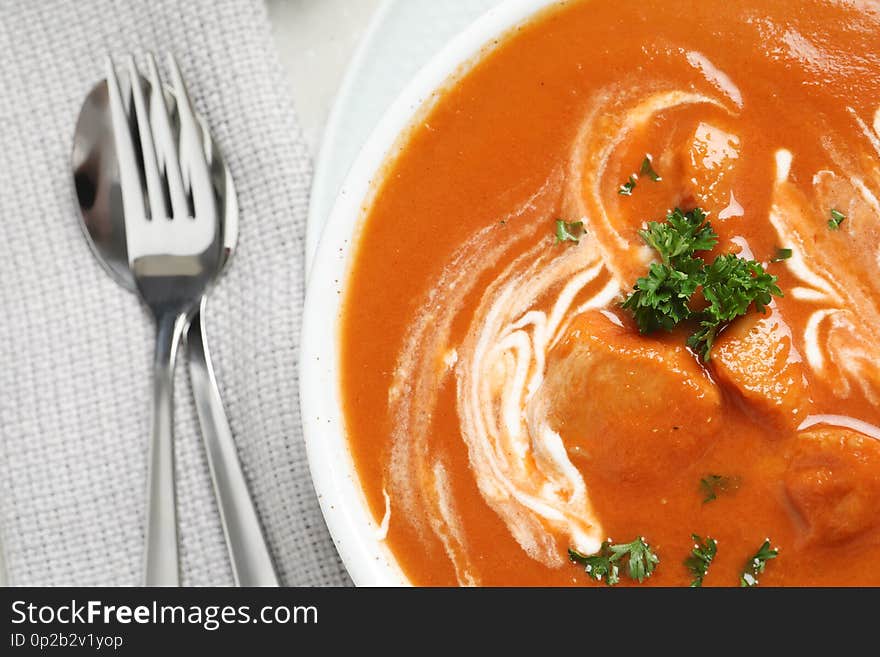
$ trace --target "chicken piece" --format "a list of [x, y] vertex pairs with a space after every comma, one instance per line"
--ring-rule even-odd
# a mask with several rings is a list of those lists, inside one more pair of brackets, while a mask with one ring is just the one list
[[831, 544], [847, 540], [876, 528], [880, 522], [880, 444], [875, 439], [850, 430], [837, 428], [812, 429], [800, 435], [789, 462], [785, 476], [785, 491], [805, 528], [807, 540]]
[[811, 403], [802, 359], [792, 342], [791, 332], [777, 311], [766, 314], [752, 313], [735, 321], [721, 334], [712, 350], [711, 365], [718, 381], [737, 390], [750, 408], [771, 419], [781, 428], [796, 428], [806, 416]]
[[599, 312], [587, 312], [575, 318], [566, 336], [548, 356], [545, 379], [540, 392], [542, 408], [551, 426], [561, 437], [571, 455], [612, 476], [633, 479], [666, 473], [682, 462], [698, 458], [720, 428], [721, 397], [718, 390], [693, 356], [677, 341], [665, 342], [640, 336], [632, 330], [616, 324]]
[[690, 140], [685, 143], [682, 155], [683, 165], [683, 179], [688, 185], [692, 185], [695, 199], [698, 204], [714, 213], [720, 213], [726, 208], [735, 204], [735, 200], [731, 198], [732, 175], [739, 157], [740, 141], [737, 136], [709, 123], [702, 122], [697, 125]]

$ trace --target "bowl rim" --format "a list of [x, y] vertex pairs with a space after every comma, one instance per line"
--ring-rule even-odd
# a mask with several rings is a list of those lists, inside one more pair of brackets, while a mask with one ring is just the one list
[[469, 69], [513, 28], [553, 5], [565, 5], [567, 0], [506, 0], [489, 10], [451, 41], [421, 69], [386, 111], [365, 143], [346, 177], [330, 213], [311, 267], [304, 305], [299, 358], [299, 399], [304, 437], [311, 476], [325, 521], [341, 558], [355, 584], [359, 586], [400, 586], [411, 584], [384, 540], [370, 510], [348, 445], [339, 382], [339, 323], [345, 284], [367, 207], [385, 166], [401, 148], [408, 131], [443, 89]]

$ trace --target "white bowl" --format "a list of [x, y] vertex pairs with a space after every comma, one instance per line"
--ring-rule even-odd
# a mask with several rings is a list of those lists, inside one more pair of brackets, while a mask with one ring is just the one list
[[362, 149], [342, 187], [326, 226], [310, 275], [305, 304], [300, 357], [300, 403], [310, 470], [324, 516], [339, 553], [355, 584], [362, 586], [382, 586], [405, 585], [409, 583], [390, 550], [378, 535], [378, 526], [368, 508], [348, 445], [341, 401], [339, 369], [339, 317], [353, 251], [364, 215], [363, 208], [368, 207], [374, 183], [381, 182], [382, 165], [402, 144], [401, 138], [429, 101], [451, 81], [468, 69], [492, 42], [542, 9], [560, 0], [508, 0], [483, 16], [451, 42], [421, 70], [385, 114]]

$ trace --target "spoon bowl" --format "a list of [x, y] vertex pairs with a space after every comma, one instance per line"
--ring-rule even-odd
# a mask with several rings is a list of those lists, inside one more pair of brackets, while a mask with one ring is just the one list
[[[112, 132], [107, 83], [102, 79], [88, 94], [80, 112], [75, 130], [72, 157], [75, 190], [80, 210], [80, 225], [95, 256], [111, 277], [124, 288], [134, 293], [136, 289], [128, 258], [118, 161]], [[238, 201], [232, 178], [219, 150], [213, 141], [202, 117], [196, 116], [202, 130], [202, 137], [217, 205], [222, 214], [223, 267], [227, 265], [237, 244], [238, 236]], [[173, 127], [177, 124], [176, 100], [170, 86], [164, 89], [166, 104], [171, 115]], [[120, 79], [120, 86], [125, 103], [132, 102], [127, 79]], [[148, 102], [152, 89], [148, 81], [142, 77], [141, 84]], [[126, 106], [130, 116], [130, 107]]]

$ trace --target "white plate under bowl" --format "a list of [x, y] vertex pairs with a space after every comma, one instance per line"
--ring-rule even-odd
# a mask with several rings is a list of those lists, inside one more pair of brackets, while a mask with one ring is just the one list
[[509, 0], [492, 9], [452, 41], [421, 70], [383, 116], [357, 158], [340, 191], [326, 226], [313, 264], [305, 302], [300, 361], [300, 402], [310, 469], [324, 516], [339, 553], [355, 584], [363, 586], [405, 585], [409, 583], [390, 550], [378, 534], [378, 527], [369, 510], [348, 445], [341, 399], [339, 368], [339, 318], [353, 250], [363, 217], [362, 207], [368, 203], [374, 180], [378, 183], [383, 164], [398, 145], [398, 139], [412, 123], [425, 103], [468, 63], [477, 59], [483, 47], [545, 7], [555, 4], [560, 0]]

